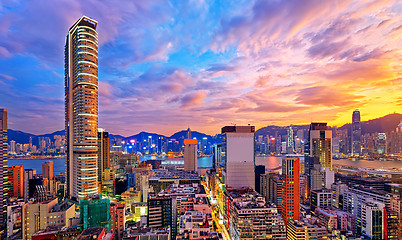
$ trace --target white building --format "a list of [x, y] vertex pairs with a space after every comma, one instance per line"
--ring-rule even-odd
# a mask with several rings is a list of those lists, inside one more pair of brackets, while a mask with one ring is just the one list
[[255, 126], [227, 126], [222, 128], [223, 139], [222, 142], [222, 151], [224, 152], [222, 161], [224, 162], [223, 177], [224, 182], [227, 187], [235, 188], [250, 187], [255, 188], [255, 174], [254, 143]]

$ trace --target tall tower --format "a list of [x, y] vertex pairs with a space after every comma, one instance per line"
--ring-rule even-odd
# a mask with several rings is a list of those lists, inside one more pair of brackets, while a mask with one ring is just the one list
[[192, 172], [197, 171], [197, 139], [184, 139], [184, 170]]
[[235, 188], [250, 187], [255, 189], [255, 162], [254, 151], [255, 126], [226, 126], [222, 128], [222, 161], [224, 165], [224, 168], [222, 173], [224, 182], [227, 188]]
[[289, 220], [300, 220], [300, 159], [297, 157], [287, 157], [282, 160], [282, 179], [283, 183], [282, 188], [282, 205], [281, 212], [286, 225]]
[[360, 112], [359, 110], [355, 110], [353, 113], [352, 118], [352, 124], [351, 129], [352, 127], [351, 138], [351, 151], [352, 155], [360, 155], [361, 151], [361, 133], [362, 135], [361, 128], [361, 123]]
[[54, 165], [53, 161], [47, 161], [43, 163], [42, 164], [42, 175], [43, 177], [48, 179], [49, 180], [53, 180], [54, 176]]
[[65, 53], [65, 124], [66, 146], [66, 164], [67, 186], [67, 196], [81, 199], [89, 195], [97, 193], [98, 187], [97, 137], [98, 117], [98, 41], [96, 29], [97, 25], [96, 21], [83, 15], [70, 29], [66, 38]]
[[309, 146], [309, 158], [317, 158], [322, 167], [328, 167], [332, 171], [332, 131], [328, 130], [327, 123], [311, 123], [309, 133], [308, 148]]
[[6, 200], [8, 197], [8, 180], [7, 151], [7, 109], [0, 109], [0, 207], [0, 228], [3, 228], [7, 218], [7, 205]]
[[18, 198], [22, 198], [24, 195], [24, 172], [23, 165], [13, 165], [12, 167], [8, 167], [8, 174], [9, 178], [8, 179], [10, 184], [9, 185], [10, 190], [9, 193], [14, 197]]

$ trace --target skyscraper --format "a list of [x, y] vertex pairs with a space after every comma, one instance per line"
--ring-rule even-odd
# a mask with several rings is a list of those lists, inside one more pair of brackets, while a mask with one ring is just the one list
[[360, 155], [361, 151], [361, 137], [362, 133], [361, 128], [361, 123], [360, 112], [359, 110], [355, 110], [353, 113], [352, 118], [351, 131], [351, 151], [352, 155]]
[[289, 220], [300, 220], [300, 159], [297, 157], [287, 157], [282, 160], [282, 179], [283, 183], [282, 188], [282, 201], [281, 212], [286, 225]]
[[36, 174], [36, 170], [32, 169], [25, 169], [24, 172], [24, 200], [25, 202], [28, 198], [29, 200], [29, 180], [34, 178]]
[[53, 161], [47, 161], [43, 163], [42, 164], [42, 174], [43, 178], [47, 178], [49, 180], [53, 180], [54, 176], [54, 166]]
[[187, 171], [197, 171], [197, 139], [184, 139], [184, 170]]
[[54, 166], [53, 161], [47, 161], [43, 163], [42, 164], [42, 175], [44, 179], [44, 184], [47, 190], [53, 193], [54, 177]]
[[9, 185], [11, 192], [10, 190], [10, 194], [14, 197], [18, 198], [22, 198], [24, 194], [24, 172], [23, 165], [12, 165], [14, 166], [8, 168], [8, 172], [10, 184]]
[[7, 218], [7, 205], [6, 200], [8, 197], [8, 180], [7, 151], [7, 109], [0, 109], [0, 207], [1, 205], [0, 212], [0, 228], [3, 228]]
[[309, 156], [312, 161], [314, 161], [314, 158], [318, 158], [319, 162], [322, 167], [328, 167], [332, 171], [332, 131], [327, 129], [327, 123], [311, 123], [309, 133], [309, 139], [308, 143], [309, 147]]
[[98, 131], [98, 180], [100, 184], [104, 178], [103, 179], [103, 175], [104, 173], [106, 168], [110, 168], [110, 141], [108, 132], [101, 128], [99, 128]]
[[96, 21], [85, 16], [83, 16], [70, 28], [66, 39], [65, 52], [65, 122], [66, 144], [66, 164], [67, 186], [67, 196], [81, 199], [89, 195], [97, 193], [98, 189], [98, 165], [97, 138], [98, 116], [98, 43], [96, 28], [98, 26]]
[[222, 161], [224, 165], [224, 168], [222, 173], [224, 184], [228, 187], [234, 188], [251, 187], [255, 190], [255, 175], [254, 142], [255, 126], [226, 126], [222, 128]]
[[378, 133], [377, 138], [377, 153], [379, 154], [383, 154], [387, 153], [387, 144], [386, 133]]

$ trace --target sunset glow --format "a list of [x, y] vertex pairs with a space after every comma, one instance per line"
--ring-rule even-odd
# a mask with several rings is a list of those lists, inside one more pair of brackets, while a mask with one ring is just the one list
[[91, 1], [12, 1], [0, 3], [0, 107], [9, 108], [9, 128], [40, 134], [64, 129], [64, 60], [63, 53], [66, 31], [77, 19], [84, 15], [98, 20], [99, 56], [99, 126], [114, 134], [128, 136], [142, 131], [155, 132], [168, 135], [188, 127], [209, 134], [217, 134], [222, 126], [233, 124], [245, 125], [250, 123], [258, 128], [269, 125], [308, 124], [312, 121], [323, 121], [332, 126], [340, 126], [351, 121], [352, 111], [359, 108], [363, 121], [402, 111], [402, 4], [398, 1], [340, 1], [300, 0], [269, 1], [263, 0], [247, 1], [117, 1], [100, 1], [95, 4]]

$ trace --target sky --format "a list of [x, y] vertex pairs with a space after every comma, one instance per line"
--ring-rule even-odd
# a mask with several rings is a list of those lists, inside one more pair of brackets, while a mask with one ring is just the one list
[[8, 109], [8, 128], [36, 134], [50, 133], [64, 128], [64, 45], [68, 30], [83, 14], [98, 21], [99, 57], [99, 126], [114, 134], [128, 136], [144, 131], [169, 135], [186, 128], [210, 134], [219, 133], [222, 126], [251, 124], [258, 128], [269, 125], [308, 124], [312, 121], [328, 122], [330, 126], [340, 126], [351, 121], [353, 109], [360, 109], [363, 121], [402, 111], [402, 3], [397, 1], [307, 0], [243, 0], [229, 1], [189, 0], [155, 1], [65, 0], [53, 1], [33, 0], [25, 1], [1, 0], [0, 5], [0, 106]]

